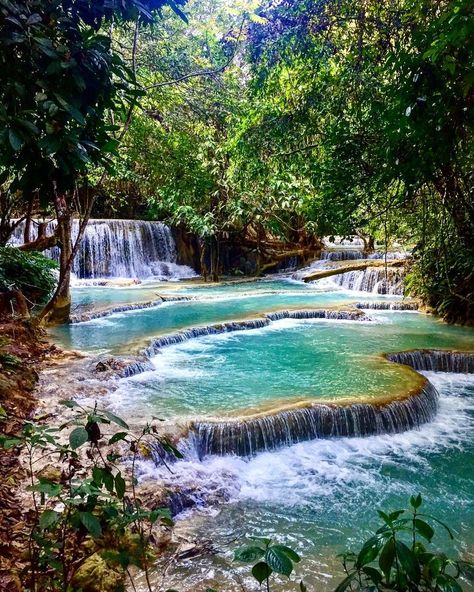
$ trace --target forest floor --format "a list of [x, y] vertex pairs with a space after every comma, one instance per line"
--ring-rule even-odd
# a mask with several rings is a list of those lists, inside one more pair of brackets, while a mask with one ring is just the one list
[[[0, 433], [8, 436], [18, 433], [26, 421], [33, 416], [37, 403], [34, 392], [39, 376], [39, 372], [48, 360], [61, 355], [61, 351], [47, 340], [44, 332], [35, 328], [27, 321], [13, 320], [0, 320]], [[21, 585], [16, 574], [24, 559], [25, 549], [20, 542], [26, 523], [27, 517], [20, 501], [21, 484], [25, 477], [17, 450], [0, 448], [0, 508], [2, 516], [0, 523], [0, 590], [7, 592], [15, 592], [21, 589]]]

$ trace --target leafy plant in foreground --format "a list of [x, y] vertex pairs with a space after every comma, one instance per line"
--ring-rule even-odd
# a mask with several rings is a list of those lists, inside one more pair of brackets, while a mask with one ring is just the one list
[[[93, 589], [108, 590], [120, 590], [124, 588], [125, 575], [132, 577], [129, 569], [132, 565], [143, 571], [150, 591], [149, 566], [154, 559], [152, 542], [154, 525], [172, 526], [168, 508], [161, 508], [151, 511], [144, 507], [137, 496], [136, 461], [142, 453], [155, 444], [164, 458], [164, 453], [181, 456], [171, 443], [159, 436], [154, 424], [147, 424], [138, 435], [133, 434], [124, 420], [108, 411], [80, 405], [74, 401], [63, 401], [64, 405], [74, 410], [74, 418], [57, 428], [27, 421], [20, 434], [0, 434], [0, 446], [6, 449], [20, 448], [26, 460], [32, 509], [25, 529], [23, 541], [27, 550], [27, 564], [20, 575], [27, 591], [38, 592], [46, 590], [53, 592], [77, 589], [90, 589], [90, 579], [95, 580]], [[117, 463], [127, 459], [131, 473], [127, 476]], [[72, 427], [66, 444], [60, 436], [61, 431]]]
[[467, 562], [451, 560], [443, 553], [431, 552], [427, 548], [435, 534], [434, 528], [428, 521], [437, 523], [445, 529], [450, 539], [454, 538], [452, 532], [448, 526], [432, 516], [421, 511], [422, 499], [420, 494], [410, 497], [410, 510], [397, 510], [388, 514], [382, 511], [377, 512], [384, 523], [372, 537], [364, 543], [359, 553], [346, 553], [341, 556], [347, 576], [336, 589], [336, 592], [353, 591], [395, 590], [401, 592], [408, 591], [463, 592], [458, 580], [461, 574], [472, 575], [472, 566]]
[[[294, 569], [294, 564], [300, 562], [300, 557], [295, 551], [288, 547], [280, 544], [275, 544], [268, 538], [262, 538], [252, 537], [255, 543], [243, 546], [236, 550], [234, 556], [235, 560], [248, 563], [258, 561], [252, 568], [252, 574], [261, 586], [265, 582], [267, 591], [270, 590], [270, 578], [273, 573], [280, 574], [289, 577]], [[300, 587], [301, 592], [305, 592], [306, 588], [302, 581]]]

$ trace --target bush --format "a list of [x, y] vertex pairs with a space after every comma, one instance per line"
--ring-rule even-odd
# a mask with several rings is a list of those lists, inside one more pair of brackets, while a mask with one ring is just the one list
[[15, 289], [23, 293], [31, 306], [46, 302], [54, 289], [57, 281], [56, 275], [54, 272], [57, 268], [57, 263], [36, 252], [25, 252], [15, 247], [8, 247], [0, 247], [0, 292]]

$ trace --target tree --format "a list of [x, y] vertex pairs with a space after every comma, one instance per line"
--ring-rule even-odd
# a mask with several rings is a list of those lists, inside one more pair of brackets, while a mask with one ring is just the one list
[[416, 269], [410, 288], [451, 320], [472, 320], [474, 291], [473, 262], [472, 156], [473, 102], [472, 52], [474, 31], [472, 2], [460, 0], [433, 3], [422, 0], [391, 0], [385, 3], [354, 0], [302, 2], [266, 2], [259, 13], [266, 22], [254, 24], [250, 32], [253, 94], [260, 107], [257, 116], [248, 121], [243, 136], [252, 142], [256, 155], [271, 168], [294, 167], [313, 184], [314, 196], [305, 205], [306, 219], [314, 222], [318, 233], [354, 234], [359, 231], [381, 232], [387, 243], [390, 231], [403, 233], [406, 240], [415, 245]]
[[[115, 121], [126, 118], [142, 93], [136, 83], [135, 75], [113, 46], [110, 33], [113, 25], [131, 22], [139, 24], [152, 22], [155, 14], [167, 4], [183, 18], [180, 7], [186, 0], [151, 0], [147, 2], [113, 0], [105, 4], [80, 0], [28, 0], [20, 2], [0, 1], [0, 181], [11, 195], [20, 192], [25, 210], [37, 196], [42, 209], [53, 209], [57, 222], [56, 241], [60, 248], [60, 274], [58, 286], [52, 298], [38, 318], [60, 323], [68, 318], [70, 306], [69, 286], [71, 265], [95, 199], [87, 189], [87, 171], [89, 166], [101, 167], [110, 172], [119, 141], [117, 125], [112, 125], [108, 114], [113, 112]], [[73, 246], [71, 235], [72, 215], [75, 209], [82, 214], [79, 235]]]

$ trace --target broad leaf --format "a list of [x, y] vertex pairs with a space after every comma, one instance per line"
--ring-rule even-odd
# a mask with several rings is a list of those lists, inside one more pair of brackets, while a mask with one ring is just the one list
[[267, 549], [265, 555], [265, 559], [268, 564], [272, 570], [276, 572], [284, 575], [289, 576], [293, 570], [293, 564], [291, 560], [286, 553], [282, 552], [277, 546], [272, 546]]
[[78, 427], [73, 430], [69, 436], [69, 440], [71, 448], [75, 450], [88, 441], [89, 437], [87, 430], [83, 427]]
[[100, 537], [102, 533], [102, 529], [99, 521], [96, 516], [89, 512], [79, 512], [80, 520], [85, 527], [91, 535], [92, 537], [96, 538]]
[[265, 552], [262, 548], [255, 546], [245, 546], [236, 550], [234, 554], [234, 559], [238, 561], [247, 562], [251, 562], [255, 561], [259, 559], [263, 556]]
[[266, 562], [260, 562], [253, 566], [252, 570], [252, 574], [257, 581], [261, 584], [272, 574], [272, 570]]

